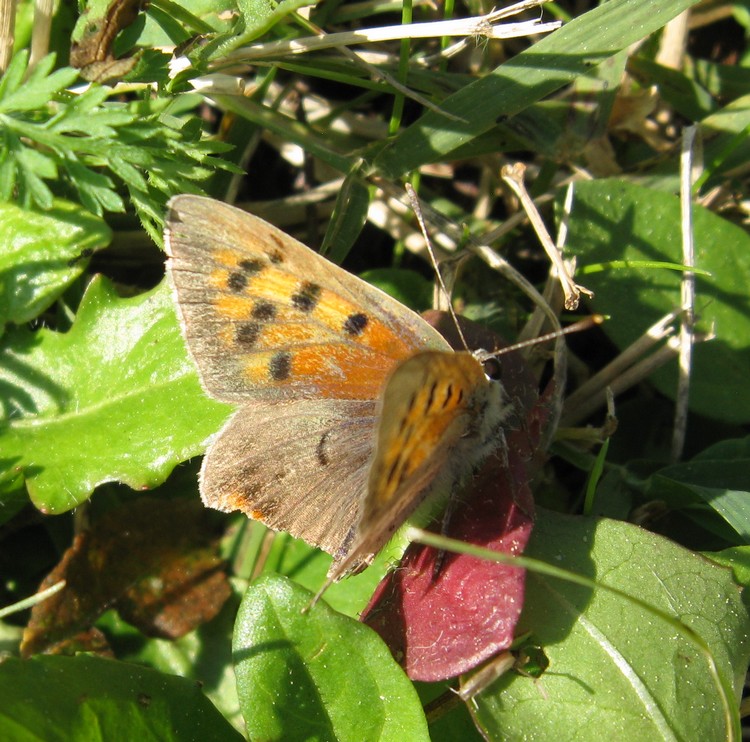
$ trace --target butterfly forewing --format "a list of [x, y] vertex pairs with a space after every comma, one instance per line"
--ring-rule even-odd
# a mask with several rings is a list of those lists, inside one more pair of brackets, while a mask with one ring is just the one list
[[425, 348], [448, 349], [446, 341], [422, 319], [390, 297], [329, 262], [299, 242], [255, 216], [210, 199], [184, 195], [170, 200], [166, 238], [168, 273], [177, 296], [187, 342], [207, 390], [218, 399], [233, 402], [261, 399], [277, 400], [306, 398], [377, 399], [389, 371], [400, 361]]
[[446, 497], [453, 487], [498, 445], [502, 423], [508, 412], [501, 384], [486, 379], [482, 366], [470, 353], [452, 353], [428, 351], [417, 354], [397, 367], [389, 379], [382, 398], [375, 449], [369, 473], [367, 497], [363, 501], [354, 544], [345, 561], [333, 568], [331, 575], [336, 578], [361, 562], [367, 562], [418, 507], [439, 488]]

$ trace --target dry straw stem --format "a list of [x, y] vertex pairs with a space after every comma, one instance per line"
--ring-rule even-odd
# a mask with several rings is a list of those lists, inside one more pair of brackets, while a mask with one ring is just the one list
[[464, 676], [460, 680], [460, 685], [457, 695], [463, 702], [468, 702], [513, 668], [516, 663], [516, 657], [509, 651], [505, 651], [494, 657], [486, 664], [476, 671]]
[[15, 8], [16, 4], [15, 0], [0, 0], [0, 75], [4, 72], [8, 65], [12, 56], [14, 41]]
[[[617, 395], [646, 379], [658, 369], [678, 356], [680, 351], [680, 340], [673, 336], [660, 348], [646, 358], [628, 368], [612, 379], [608, 386], [613, 394]], [[613, 363], [606, 367], [567, 399], [561, 421], [566, 427], [577, 424], [588, 417], [605, 402], [607, 388], [595, 391], [588, 385], [597, 378], [597, 386], [603, 378], [612, 376], [611, 366], [621, 360], [619, 355]], [[693, 335], [693, 342], [704, 342], [714, 338], [712, 333]], [[623, 352], [631, 356], [630, 351], [637, 345], [645, 340], [645, 335]], [[588, 396], [583, 395], [590, 390]]]
[[[605, 401], [605, 389], [609, 387], [619, 389], [621, 384], [620, 380], [627, 370], [642, 359], [647, 352], [674, 332], [673, 323], [679, 315], [679, 311], [674, 311], [662, 318], [653, 325], [639, 338], [612, 361], [571, 394], [566, 400], [561, 421], [563, 425], [570, 426], [585, 418]], [[674, 353], [670, 351], [669, 358], [673, 357]]]
[[[461, 121], [460, 117], [442, 111], [438, 105], [408, 88], [386, 71], [367, 61], [347, 47], [356, 43], [371, 43], [408, 38], [424, 38], [454, 36], [463, 36], [493, 38], [511, 38], [552, 31], [560, 26], [559, 22], [541, 23], [538, 19], [512, 24], [494, 25], [499, 20], [545, 3], [550, 0], [528, 0], [483, 16], [465, 19], [427, 23], [399, 25], [326, 35], [322, 30], [315, 36], [250, 45], [233, 52], [214, 63], [214, 67], [223, 67], [238, 63], [252, 63], [271, 57], [279, 57], [330, 48], [335, 48], [357, 66], [362, 68], [375, 79], [381, 79], [399, 93], [415, 101], [429, 110], [439, 113], [450, 120]], [[247, 94], [243, 80], [226, 75], [207, 75], [191, 81], [196, 90], [206, 95], [218, 94], [241, 95]], [[190, 66], [190, 61], [183, 57], [174, 59], [170, 63], [170, 73], [172, 77]]]
[[557, 274], [564, 294], [564, 307], [569, 310], [575, 310], [578, 306], [581, 293], [591, 296], [593, 292], [575, 283], [569, 267], [563, 259], [561, 251], [552, 241], [540, 215], [523, 182], [526, 167], [521, 162], [503, 168], [501, 174], [503, 180], [517, 196]]
[[33, 595], [5, 608], [0, 609], [0, 620], [5, 618], [10, 615], [26, 610], [46, 600], [67, 586], [65, 580], [61, 580], [50, 587], [38, 592]]
[[29, 68], [33, 68], [49, 51], [49, 46], [54, 8], [54, 0], [35, 0]]
[[253, 62], [270, 57], [276, 57], [338, 47], [346, 47], [360, 43], [374, 43], [412, 38], [467, 37], [502, 39], [514, 38], [553, 31], [560, 27], [561, 23], [556, 21], [543, 23], [538, 19], [497, 25], [500, 20], [541, 5], [550, 0], [528, 0], [484, 15], [471, 18], [381, 27], [331, 34], [322, 33], [314, 36], [249, 45], [233, 52], [222, 59], [221, 63]]
[[[695, 274], [689, 270], [682, 273], [681, 292], [682, 319], [680, 327], [680, 343], [678, 380], [676, 394], [671, 451], [671, 460], [676, 461], [681, 458], [686, 435], [690, 382], [693, 352], [694, 334]], [[681, 221], [683, 264], [690, 268], [694, 267], [695, 260], [692, 219], [693, 147], [697, 130], [695, 126], [688, 126], [683, 133], [681, 151], [681, 180], [680, 185], [681, 207]]]
[[[464, 121], [459, 117], [441, 110], [439, 106], [420, 94], [411, 90], [400, 82], [389, 73], [365, 60], [362, 56], [343, 46], [338, 46], [337, 50], [350, 60], [354, 65], [362, 68], [374, 79], [380, 79], [392, 87], [395, 91], [416, 102], [429, 110], [439, 113], [449, 120]], [[250, 94], [255, 88], [254, 82], [248, 84], [243, 78], [228, 74], [215, 72], [204, 75], [198, 78], [191, 79], [190, 83], [195, 90], [206, 96], [227, 95], [245, 96]], [[190, 61], [185, 57], [171, 59], [169, 64], [170, 74], [172, 78], [184, 70], [190, 68]], [[229, 65], [228, 56], [214, 63], [213, 67], [224, 67]]]

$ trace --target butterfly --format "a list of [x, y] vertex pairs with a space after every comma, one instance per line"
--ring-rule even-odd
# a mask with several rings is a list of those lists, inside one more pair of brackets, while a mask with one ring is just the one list
[[333, 555], [330, 580], [365, 567], [398, 529], [435, 491], [450, 492], [499, 445], [509, 408], [501, 382], [489, 379], [479, 358], [465, 351], [456, 352], [430, 324], [393, 298], [337, 266], [272, 225], [235, 207], [204, 197], [183, 194], [169, 201], [165, 239], [168, 279], [174, 291], [182, 330], [206, 392], [213, 398], [239, 406], [208, 447], [198, 482], [205, 505], [227, 512], [239, 510], [275, 530], [285, 531]]

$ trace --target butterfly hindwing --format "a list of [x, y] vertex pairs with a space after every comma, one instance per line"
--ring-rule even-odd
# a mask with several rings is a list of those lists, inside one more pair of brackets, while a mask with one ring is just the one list
[[274, 529], [286, 531], [340, 558], [351, 541], [356, 523], [359, 503], [366, 489], [367, 465], [372, 455], [377, 408], [374, 402], [347, 400], [303, 400], [294, 402], [260, 403], [241, 407], [228, 422], [206, 454], [201, 473], [201, 494], [206, 505], [224, 511], [239, 510]]
[[277, 400], [307, 398], [376, 399], [390, 370], [400, 361], [424, 348], [448, 349], [446, 341], [422, 319], [390, 297], [333, 264], [273, 226], [239, 209], [203, 197], [184, 195], [170, 200], [166, 238], [168, 273], [177, 296], [187, 342], [207, 390], [214, 398], [236, 403], [253, 399]]

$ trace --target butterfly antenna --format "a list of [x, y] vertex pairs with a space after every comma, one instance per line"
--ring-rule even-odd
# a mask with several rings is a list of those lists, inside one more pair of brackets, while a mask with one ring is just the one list
[[452, 318], [458, 334], [465, 349], [468, 350], [468, 346], [452, 304], [451, 296], [444, 282], [427, 229], [418, 197], [414, 189], [410, 183], [406, 183], [406, 189], [412, 209], [414, 212], [424, 238], [429, 255], [435, 271], [438, 283], [447, 301], [448, 310]]
[[481, 362], [501, 355], [551, 340], [561, 336], [589, 329], [594, 326], [601, 324], [605, 321], [606, 316], [597, 314], [586, 318], [564, 328], [560, 330], [553, 331], [540, 336], [516, 343], [506, 347], [492, 351], [482, 351], [474, 353], [475, 357]]

